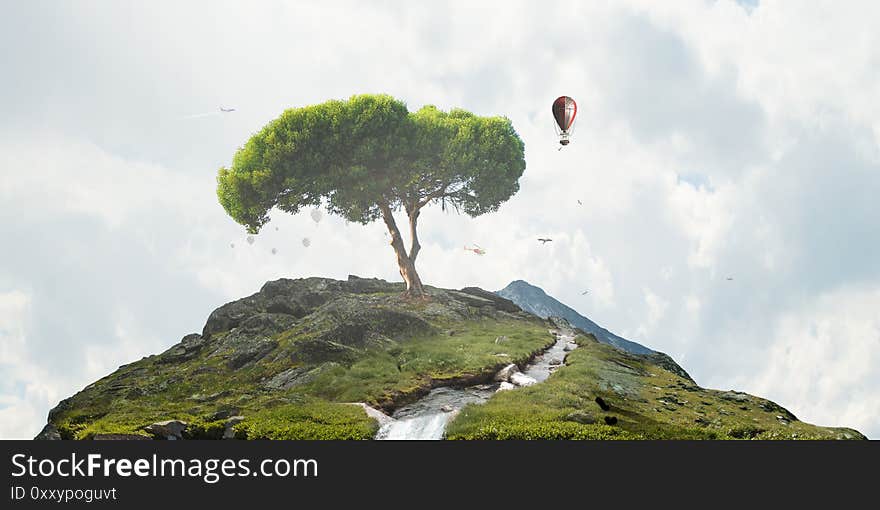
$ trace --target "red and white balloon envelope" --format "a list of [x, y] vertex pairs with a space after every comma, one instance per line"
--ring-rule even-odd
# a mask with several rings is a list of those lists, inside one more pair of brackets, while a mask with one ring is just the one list
[[577, 106], [575, 101], [571, 97], [565, 96], [560, 96], [553, 102], [552, 111], [556, 124], [556, 132], [559, 137], [559, 141], [560, 145], [565, 146], [570, 143], [570, 138], [577, 111]]

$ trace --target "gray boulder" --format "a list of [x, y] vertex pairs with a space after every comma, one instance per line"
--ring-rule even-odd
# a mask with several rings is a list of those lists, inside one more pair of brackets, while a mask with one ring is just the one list
[[516, 372], [511, 374], [509, 378], [509, 382], [517, 386], [524, 387], [533, 385], [537, 383], [535, 379], [520, 372]]
[[506, 382], [501, 382], [501, 383], [499, 387], [496, 391], [496, 393], [499, 392], [503, 391], [512, 390], [516, 388], [517, 387], [513, 384], [505, 381]]
[[567, 421], [570, 421], [582, 424], [591, 424], [596, 423], [596, 417], [593, 415], [585, 411], [578, 410], [570, 413], [566, 415], [564, 419]]
[[277, 374], [262, 385], [270, 390], [286, 390], [298, 385], [306, 383], [313, 379], [313, 376], [309, 376], [308, 372], [310, 371], [310, 367], [295, 367], [283, 371]]
[[241, 416], [232, 416], [225, 421], [224, 426], [225, 426], [223, 435], [221, 439], [235, 439], [235, 435], [234, 426], [243, 421], [245, 417]]
[[56, 427], [50, 423], [46, 425], [41, 431], [33, 440], [60, 440], [62, 439]]
[[186, 429], [188, 423], [178, 420], [168, 420], [160, 422], [154, 423], [145, 427], [144, 430], [154, 436], [169, 440], [178, 440], [183, 438], [183, 433]]
[[530, 377], [525, 374], [521, 372], [515, 372], [512, 374], [510, 374], [510, 382], [518, 386], [530, 386], [538, 383], [534, 378]]
[[724, 392], [718, 396], [723, 399], [736, 402], [748, 402], [750, 399], [748, 394], [731, 390], [731, 391]]
[[509, 364], [497, 372], [494, 377], [494, 381], [504, 382], [509, 381], [512, 374], [520, 372], [516, 364]]
[[180, 363], [191, 359], [197, 356], [205, 344], [205, 339], [199, 334], [195, 333], [184, 336], [181, 341], [160, 355], [157, 360], [158, 363]]
[[255, 362], [263, 358], [273, 351], [278, 347], [278, 342], [267, 338], [264, 338], [249, 344], [245, 345], [232, 356], [227, 365], [230, 369], [237, 370], [250, 363]]

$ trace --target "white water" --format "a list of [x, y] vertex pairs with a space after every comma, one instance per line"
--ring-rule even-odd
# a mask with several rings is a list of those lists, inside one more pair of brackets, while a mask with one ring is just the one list
[[405, 440], [442, 440], [447, 422], [462, 408], [469, 403], [483, 403], [494, 393], [494, 385], [483, 385], [468, 388], [459, 388], [443, 387], [434, 389], [421, 399], [397, 410], [392, 416], [393, 420], [384, 424], [377, 433], [376, 439]]
[[556, 343], [539, 356], [535, 358], [532, 363], [527, 366], [523, 372], [525, 375], [534, 379], [539, 383], [545, 381], [555, 369], [562, 365], [568, 352], [565, 349], [566, 345], [573, 341], [575, 335], [569, 332], [566, 332], [559, 335]]
[[386, 440], [409, 440], [413, 439], [434, 440], [442, 439], [450, 413], [442, 413], [431, 414], [405, 419], [397, 420], [384, 427], [384, 433], [381, 429], [375, 438]]
[[[382, 425], [376, 435], [376, 440], [438, 440], [443, 439], [447, 423], [468, 403], [484, 403], [493, 395], [498, 387], [498, 383], [464, 388], [443, 387], [434, 389], [421, 399], [396, 411], [392, 416], [393, 420]], [[557, 366], [553, 361], [563, 362], [567, 353], [564, 348], [574, 337], [572, 333], [566, 332], [557, 336], [557, 342], [526, 367], [524, 374], [534, 379], [539, 383], [545, 381]]]

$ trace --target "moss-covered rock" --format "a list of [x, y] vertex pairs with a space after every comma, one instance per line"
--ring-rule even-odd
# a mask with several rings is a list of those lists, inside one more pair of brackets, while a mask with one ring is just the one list
[[[190, 334], [164, 352], [123, 366], [55, 406], [39, 439], [135, 439], [172, 436], [187, 439], [371, 439], [379, 425], [355, 401], [389, 412], [416, 400], [437, 386], [490, 383], [496, 372], [510, 363], [521, 366], [555, 342], [549, 330], [570, 327], [564, 320], [542, 319], [524, 312], [508, 300], [474, 287], [457, 291], [427, 287], [428, 300], [404, 300], [402, 284], [351, 276], [346, 282], [323, 278], [283, 279], [266, 283], [258, 293], [222, 306], [211, 313], [201, 334]], [[465, 407], [448, 429], [448, 437], [459, 439], [492, 439], [787, 438], [863, 438], [856, 430], [817, 427], [803, 423], [779, 405], [750, 395], [701, 389], [677, 364], [663, 354], [636, 355], [599, 343], [594, 337], [584, 334], [576, 338], [579, 346], [545, 383], [496, 394], [486, 405]], [[161, 425], [177, 424], [172, 435]]]
[[[231, 435], [238, 438], [366, 439], [372, 437], [376, 424], [360, 408], [343, 404], [362, 401], [389, 411], [421, 395], [435, 385], [467, 382], [492, 373], [501, 362], [497, 355], [503, 349], [511, 358], [524, 360], [552, 341], [547, 322], [521, 311], [502, 299], [482, 299], [462, 292], [428, 288], [430, 300], [415, 302], [402, 298], [403, 285], [351, 276], [348, 281], [314, 278], [267, 282], [257, 294], [224, 305], [211, 313], [201, 334], [190, 334], [163, 353], [125, 365], [62, 402], [50, 412], [48, 427], [41, 437], [72, 439], [110, 438], [128, 435], [149, 436], [156, 423], [178, 422], [187, 424], [177, 435], [192, 439], [216, 439]], [[512, 339], [501, 347], [493, 342], [500, 334]], [[233, 427], [225, 422], [232, 416], [240, 417]]]

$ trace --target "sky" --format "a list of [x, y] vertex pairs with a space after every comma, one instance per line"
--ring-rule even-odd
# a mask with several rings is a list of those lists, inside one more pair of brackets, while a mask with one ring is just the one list
[[[474, 285], [496, 291], [517, 278], [529, 281], [615, 333], [671, 355], [704, 387], [741, 390], [775, 400], [806, 422], [852, 427], [880, 439], [880, 123], [880, 4], [873, 2], [706, 1], [504, 2], [169, 2], [5, 2], [0, 22], [0, 94], [0, 438], [31, 438], [42, 428], [49, 408], [120, 365], [163, 351], [202, 326], [213, 308], [257, 291], [267, 280], [311, 276], [400, 278], [381, 225], [351, 226], [332, 216], [314, 224], [307, 212], [294, 216], [278, 212], [252, 245], [215, 199], [216, 173], [249, 137], [284, 110], [360, 93], [387, 93], [405, 101], [412, 111], [426, 104], [509, 117], [525, 144], [527, 166], [518, 191], [499, 211], [474, 219], [430, 207], [420, 217], [420, 274], [426, 283], [447, 289]], [[571, 145], [558, 152], [549, 105], [559, 94], [574, 97], [579, 108]], [[472, 242], [488, 250], [482, 258], [461, 248]]]

